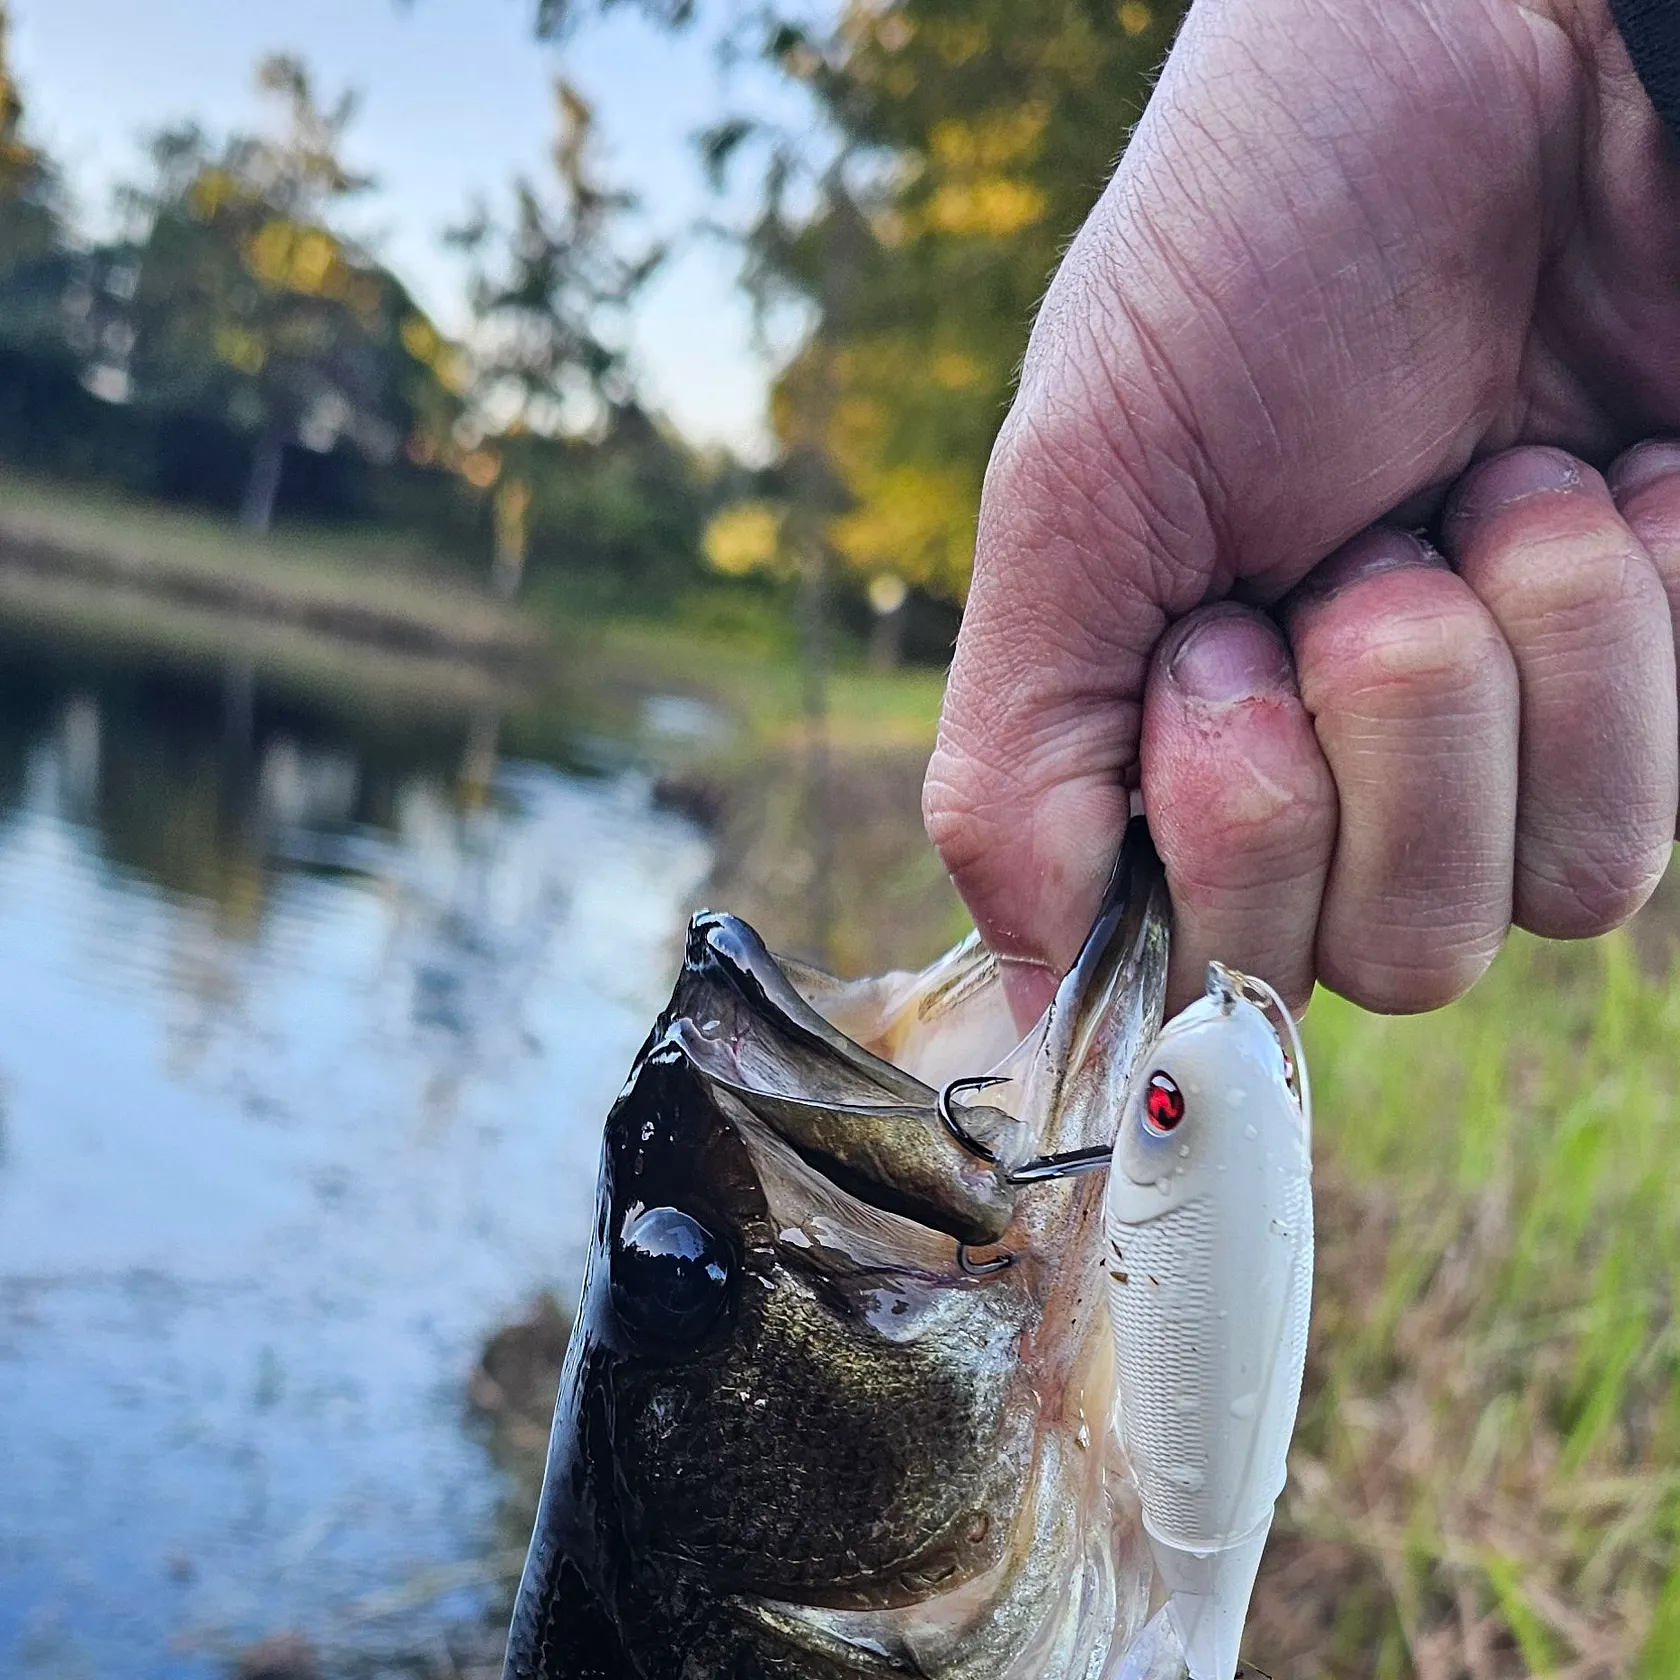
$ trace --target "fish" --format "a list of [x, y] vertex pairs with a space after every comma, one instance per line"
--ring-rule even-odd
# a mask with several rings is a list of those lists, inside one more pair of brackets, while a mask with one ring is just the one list
[[1120, 1680], [1165, 1672], [1198, 1680], [1234, 1680], [1248, 1606], [1286, 1471], [1302, 1386], [1311, 1307], [1314, 1246], [1310, 1085], [1293, 1016], [1271, 987], [1215, 962], [1207, 969], [1205, 994], [1168, 1023], [1142, 1063], [1125, 1101], [1105, 1197], [1106, 1260], [1114, 1337], [1120, 1446], [1140, 1494], [1141, 1519], [1166, 1600], [1159, 1623], [1136, 1642]]
[[1100, 1175], [1062, 1172], [1106, 1160], [1137, 1065], [1161, 1028], [1170, 916], [1163, 874], [1141, 820], [1130, 827], [1094, 928], [1043, 1018], [1021, 1039], [992, 957], [972, 936], [925, 971], [848, 984], [772, 954], [742, 920], [704, 912], [690, 923], [679, 980], [606, 1120], [593, 1239], [556, 1408], [539, 1511], [511, 1620], [505, 1680], [1099, 1680], [1147, 1622], [1155, 1570], [1133, 1481], [1114, 1444], [1116, 1364], [1103, 1273], [1104, 1193]]

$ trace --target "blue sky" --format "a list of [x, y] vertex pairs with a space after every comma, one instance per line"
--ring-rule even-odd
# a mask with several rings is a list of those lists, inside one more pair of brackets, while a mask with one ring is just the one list
[[[358, 209], [358, 226], [447, 326], [461, 326], [461, 266], [439, 247], [438, 230], [460, 218], [475, 193], [496, 193], [519, 171], [541, 176], [553, 131], [552, 78], [561, 70], [597, 104], [606, 174], [642, 195], [644, 229], [658, 236], [680, 235], [700, 215], [717, 212], [689, 145], [693, 132], [715, 118], [723, 97], [797, 121], [804, 115], [799, 97], [750, 67], [723, 85], [705, 33], [668, 40], [623, 10], [581, 31], [560, 50], [533, 42], [526, 0], [249, 0], [11, 0], [14, 64], [28, 107], [29, 131], [66, 167], [87, 226], [99, 228], [113, 182], [135, 171], [140, 137], [167, 121], [192, 116], [214, 131], [261, 120], [251, 69], [263, 52], [285, 49], [306, 59], [324, 92], [358, 88], [363, 104], [347, 150], [353, 164], [378, 176], [382, 190]], [[722, 441], [755, 453], [762, 448], [766, 359], [753, 345], [750, 314], [734, 283], [736, 262], [726, 246], [691, 239], [643, 297], [627, 331], [651, 399], [697, 441]]]

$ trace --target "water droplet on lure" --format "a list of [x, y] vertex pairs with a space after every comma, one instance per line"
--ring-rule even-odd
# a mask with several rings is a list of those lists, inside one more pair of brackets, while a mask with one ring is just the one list
[[1178, 1465], [1170, 1468], [1167, 1472], [1167, 1479], [1179, 1488], [1187, 1492], [1198, 1492], [1205, 1486], [1205, 1475], [1200, 1469], [1189, 1465]]
[[1191, 1154], [1190, 1146], [1186, 1143], [1180, 1145], [1178, 1153], [1181, 1158], [1188, 1158]]
[[1164, 1197], [1171, 1194], [1172, 1183], [1170, 1176], [1163, 1175], [1156, 1182], [1156, 1187]]
[[1245, 1138], [1252, 1141], [1258, 1137], [1258, 1129], [1252, 1122], [1245, 1125], [1244, 1130], [1244, 1134]]
[[1228, 1088], [1226, 1098], [1228, 1105], [1233, 1108], [1242, 1108], [1246, 1103], [1248, 1094], [1245, 1088], [1237, 1087]]
[[1233, 1416], [1240, 1419], [1249, 1419], [1255, 1416], [1257, 1409], [1257, 1396], [1253, 1391], [1240, 1395], [1230, 1402], [1230, 1411]]

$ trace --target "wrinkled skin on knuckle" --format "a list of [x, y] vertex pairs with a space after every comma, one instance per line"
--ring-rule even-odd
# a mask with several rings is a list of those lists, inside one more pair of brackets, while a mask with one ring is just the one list
[[1629, 541], [1627, 534], [1566, 529], [1535, 534], [1508, 545], [1484, 564], [1466, 568], [1466, 574], [1481, 597], [1495, 610], [1509, 637], [1533, 657], [1567, 658], [1572, 654], [1589, 667], [1613, 655], [1628, 625], [1667, 628], [1668, 600], [1650, 560]]
[[1146, 780], [1152, 823], [1178, 899], [1193, 908], [1250, 897], [1260, 904], [1322, 870], [1336, 827], [1335, 794], [1307, 722], [1295, 702], [1256, 700], [1244, 706], [1246, 726], [1232, 739], [1215, 725], [1178, 742], [1169, 765]]
[[1673, 632], [1666, 592], [1645, 554], [1630, 546], [1625, 532], [1593, 527], [1601, 512], [1581, 509], [1582, 529], [1542, 533], [1504, 547], [1473, 581], [1498, 613], [1518, 654], [1524, 681], [1524, 792], [1519, 810], [1516, 920], [1537, 934], [1562, 938], [1591, 937], [1621, 924], [1647, 900], [1668, 864], [1675, 824], [1677, 749], [1675, 738]]
[[1317, 610], [1298, 639], [1303, 691], [1340, 791], [1343, 819], [1316, 952], [1321, 980], [1363, 1006], [1391, 1014], [1429, 1010], [1462, 995], [1481, 974], [1502, 942], [1509, 921], [1515, 808], [1518, 689], [1512, 656], [1485, 609], [1450, 572], [1393, 571], [1364, 581]]
[[1517, 875], [1514, 920], [1523, 927], [1547, 938], [1576, 939], [1596, 937], [1624, 924], [1650, 899], [1665, 872], [1673, 848], [1667, 841], [1658, 849], [1627, 844], [1620, 836], [1607, 834], [1596, 844], [1588, 843], [1562, 848], [1548, 848], [1538, 856], [1524, 856]]
[[989, 785], [973, 759], [940, 746], [933, 753], [922, 789], [922, 813], [925, 831], [953, 879], [960, 883], [986, 864], [1008, 832], [1008, 812], [997, 810]]
[[1516, 677], [1509, 650], [1487, 615], [1467, 600], [1451, 598], [1450, 589], [1432, 589], [1432, 599], [1411, 601], [1390, 611], [1331, 609], [1321, 614], [1311, 633], [1312, 659], [1303, 666], [1303, 697], [1311, 711], [1332, 721], [1459, 718], [1464, 723], [1516, 700]]
[[971, 751], [955, 751], [947, 737], [935, 751], [924, 786], [923, 815], [928, 834], [987, 942], [1000, 953], [1065, 967], [1078, 949], [1118, 846], [1128, 812], [1127, 780], [1109, 762], [1112, 741], [1100, 715], [1070, 720], [1053, 747], [1002, 768]]
[[[1141, 611], [1181, 613], [1204, 597], [1212, 576], [1214, 545], [1193, 439], [1145, 386], [1134, 383], [1141, 364], [1134, 347], [1070, 318], [1066, 338], [1043, 350], [1041, 375], [1017, 400], [995, 445], [985, 478], [975, 573], [981, 597], [1001, 586], [1015, 596], [1032, 584], [1055, 588], [1070, 612], [1087, 611], [1098, 625], [1127, 626]], [[1129, 654], [1147, 653], [1134, 636], [1124, 638]]]
[[1383, 955], [1384, 932], [1378, 927], [1354, 949], [1320, 940], [1317, 957], [1320, 984], [1375, 1014], [1424, 1014], [1456, 1001], [1468, 993], [1485, 974], [1503, 945], [1504, 929], [1482, 933], [1469, 940], [1454, 940], [1444, 935], [1437, 944], [1424, 953], [1396, 958]]

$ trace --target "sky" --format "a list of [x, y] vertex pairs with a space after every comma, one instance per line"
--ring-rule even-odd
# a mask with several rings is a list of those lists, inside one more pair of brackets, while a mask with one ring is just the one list
[[58, 160], [74, 191], [83, 226], [97, 233], [106, 223], [113, 184], [139, 175], [142, 137], [171, 121], [193, 117], [213, 133], [261, 123], [265, 106], [253, 89], [252, 67], [264, 53], [283, 49], [304, 59], [325, 96], [355, 87], [363, 101], [345, 149], [351, 166], [377, 176], [380, 190], [357, 207], [354, 224], [447, 330], [465, 325], [462, 260], [441, 248], [440, 230], [464, 218], [476, 194], [495, 198], [518, 172], [542, 179], [554, 130], [553, 78], [561, 72], [596, 104], [602, 175], [641, 197], [640, 232], [679, 242], [675, 255], [639, 300], [626, 335], [648, 399], [697, 443], [723, 443], [757, 459], [768, 449], [763, 406], [775, 355], [756, 344], [750, 310], [736, 283], [738, 261], [726, 243], [690, 233], [697, 218], [745, 210], [745, 188], [721, 205], [706, 188], [692, 145], [693, 133], [741, 102], [790, 123], [809, 120], [800, 95], [751, 65], [722, 76], [705, 32], [667, 38], [622, 9], [584, 27], [558, 49], [532, 39], [530, 0], [102, 0], [11, 0], [13, 65], [26, 103], [29, 136]]

